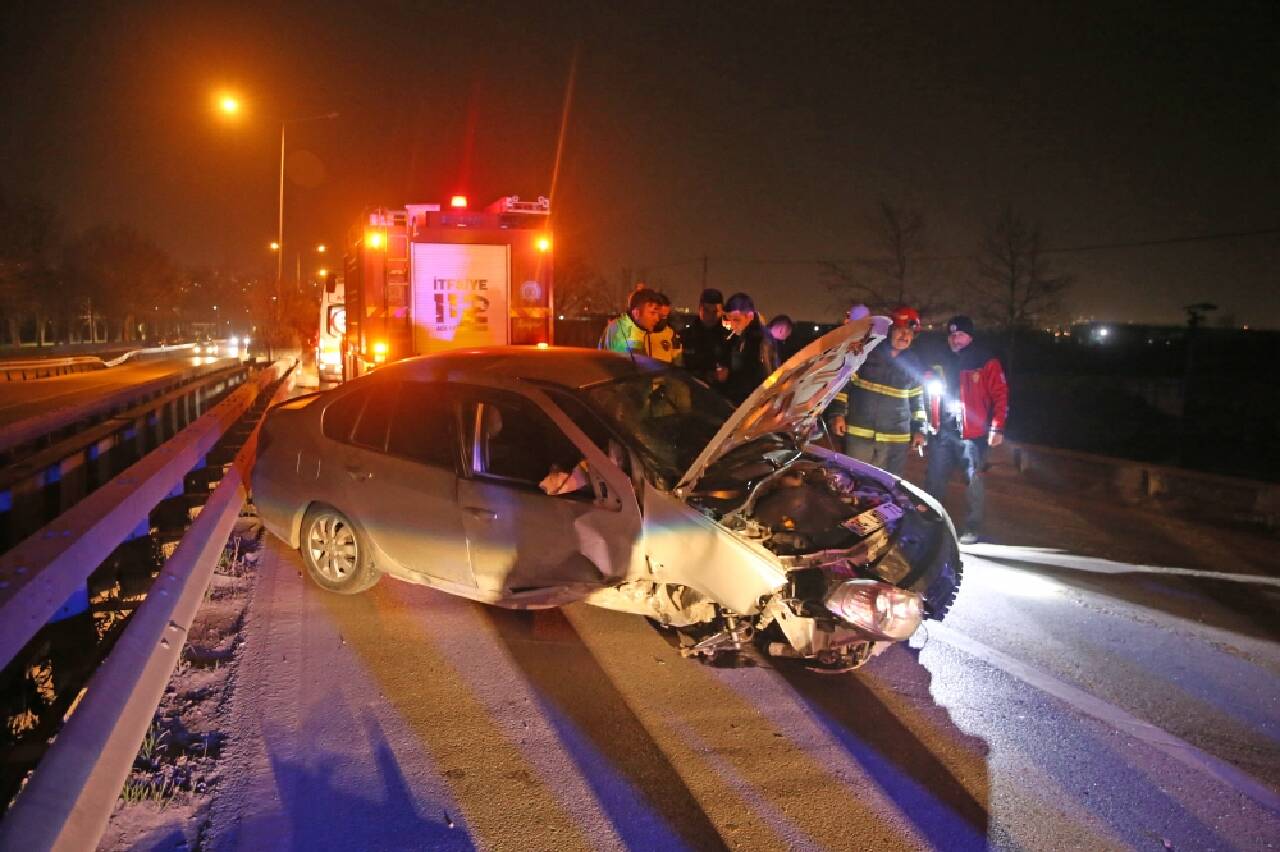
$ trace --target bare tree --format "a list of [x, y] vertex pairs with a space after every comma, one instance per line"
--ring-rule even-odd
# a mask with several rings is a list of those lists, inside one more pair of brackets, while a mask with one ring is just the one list
[[555, 271], [555, 310], [558, 315], [579, 316], [586, 314], [615, 312], [618, 308], [616, 288], [596, 269], [579, 257], [572, 256], [557, 260]]
[[924, 315], [944, 311], [948, 306], [937, 280], [925, 262], [926, 228], [923, 216], [918, 210], [898, 205], [882, 199], [871, 225], [874, 252], [867, 257], [847, 263], [826, 262], [823, 266], [828, 288], [836, 297], [842, 308], [851, 303], [862, 302], [874, 310], [887, 312], [897, 305], [911, 304]]
[[982, 238], [975, 261], [977, 273], [971, 288], [978, 315], [1007, 336], [1009, 348], [1006, 370], [1012, 371], [1017, 332], [1054, 318], [1062, 308], [1062, 298], [1073, 282], [1071, 275], [1054, 275], [1044, 252], [1040, 227], [1037, 223], [1027, 220], [1007, 204]]
[[35, 319], [37, 328], [37, 342], [44, 342], [44, 316], [58, 297], [54, 292], [55, 273], [52, 266], [52, 253], [59, 234], [58, 216], [52, 208], [35, 199], [8, 195], [0, 189], [0, 311], [10, 343], [19, 345], [21, 323], [27, 319]]
[[153, 315], [155, 306], [175, 301], [178, 290], [178, 276], [169, 255], [130, 226], [97, 226], [83, 233], [69, 245], [65, 257], [65, 269], [71, 291], [83, 300], [91, 327], [100, 316], [117, 326], [120, 342], [134, 342], [139, 323]]

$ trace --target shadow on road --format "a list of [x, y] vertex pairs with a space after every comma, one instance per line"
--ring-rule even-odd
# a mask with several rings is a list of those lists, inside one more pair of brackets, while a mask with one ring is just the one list
[[[777, 670], [821, 724], [827, 728], [901, 812], [933, 846], [950, 850], [986, 849], [990, 819], [989, 808], [988, 747], [984, 740], [968, 735], [954, 725], [948, 712], [933, 701], [929, 691], [932, 675], [918, 662], [916, 650], [900, 645], [890, 649], [855, 674], [821, 675], [778, 660]], [[944, 750], [958, 766], [949, 766], [937, 754]]]
[[517, 611], [486, 607], [479, 609], [493, 625], [512, 659], [536, 691], [550, 722], [610, 817], [620, 837], [629, 848], [687, 848], [718, 851], [728, 848], [677, 770], [671, 764], [561, 610]]
[[[347, 765], [351, 762], [349, 742], [326, 747], [325, 740], [334, 730], [333, 719], [317, 719], [314, 712], [302, 723], [303, 732], [265, 730], [268, 755], [285, 819], [289, 822], [290, 843], [287, 847], [279, 837], [272, 848], [298, 850], [346, 849], [357, 848], [392, 850], [441, 849], [470, 850], [475, 848], [465, 831], [446, 826], [442, 819], [423, 817], [418, 800], [400, 770], [398, 762], [378, 722], [369, 713], [363, 713], [362, 723], [382, 787], [357, 790], [339, 785], [342, 780], [353, 780]], [[272, 748], [272, 742], [296, 744], [307, 743], [306, 751], [298, 755], [293, 749]], [[345, 700], [338, 694], [324, 705], [341, 714]], [[350, 737], [359, 730], [354, 719], [348, 719], [349, 724], [340, 726]]]

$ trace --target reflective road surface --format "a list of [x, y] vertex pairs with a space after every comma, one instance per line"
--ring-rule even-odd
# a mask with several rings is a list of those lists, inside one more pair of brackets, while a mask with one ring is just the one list
[[501, 612], [390, 580], [355, 598], [326, 594], [302, 578], [300, 557], [267, 537], [248, 614], [228, 724], [231, 736], [204, 846], [211, 849], [905, 849], [1266, 849], [1280, 845], [1280, 588], [1277, 539], [1193, 525], [1116, 506], [1097, 496], [1079, 497], [1036, 490], [996, 472], [991, 481], [991, 543], [967, 548], [965, 584], [952, 615], [851, 675], [818, 675], [774, 664], [721, 670], [683, 659], [643, 619], [581, 606], [536, 613]]

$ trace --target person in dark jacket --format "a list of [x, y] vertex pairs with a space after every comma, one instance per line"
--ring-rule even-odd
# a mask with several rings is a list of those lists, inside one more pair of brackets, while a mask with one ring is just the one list
[[729, 332], [723, 324], [724, 302], [720, 290], [709, 288], [703, 290], [700, 296], [696, 318], [685, 329], [682, 335], [683, 355], [683, 366], [698, 378], [712, 385], [723, 381], [727, 377]]
[[920, 323], [918, 312], [909, 307], [901, 306], [892, 312], [889, 340], [879, 343], [870, 353], [858, 372], [835, 398], [826, 414], [832, 435], [844, 437], [846, 454], [901, 477], [909, 449], [924, 444], [926, 419], [922, 383], [922, 369], [909, 349]]
[[948, 479], [953, 469], [963, 469], [967, 480], [968, 515], [960, 541], [966, 544], [979, 542], [984, 516], [984, 494], [983, 471], [987, 450], [1002, 443], [1008, 411], [1008, 389], [1000, 362], [984, 347], [974, 342], [975, 325], [968, 316], [958, 315], [947, 322], [949, 352], [943, 354], [924, 376], [931, 435], [929, 439], [925, 488], [937, 499], [943, 500]]
[[728, 341], [729, 360], [727, 377], [719, 389], [735, 405], [741, 404], [778, 366], [777, 352], [773, 339], [761, 323], [751, 297], [744, 293], [736, 293], [725, 303], [726, 321], [732, 333]]

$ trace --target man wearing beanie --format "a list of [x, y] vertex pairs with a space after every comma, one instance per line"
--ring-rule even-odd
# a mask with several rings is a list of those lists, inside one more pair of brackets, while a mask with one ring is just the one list
[[967, 545], [980, 540], [985, 508], [983, 470], [987, 450], [1002, 443], [1008, 408], [1008, 389], [1000, 362], [984, 347], [974, 341], [975, 329], [973, 321], [968, 316], [956, 315], [947, 322], [948, 349], [925, 375], [931, 436], [929, 442], [925, 489], [941, 501], [945, 495], [947, 481], [952, 471], [958, 468], [964, 472], [967, 484], [968, 513], [960, 541]]

